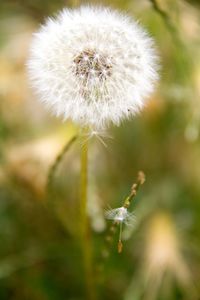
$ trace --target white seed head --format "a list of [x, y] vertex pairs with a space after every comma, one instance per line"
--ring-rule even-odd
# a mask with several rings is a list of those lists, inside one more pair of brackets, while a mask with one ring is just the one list
[[54, 114], [63, 116], [64, 119], [70, 118], [83, 126], [88, 125], [97, 129], [103, 128], [111, 122], [118, 125], [124, 119], [133, 115], [143, 107], [145, 98], [153, 91], [154, 84], [158, 78], [157, 71], [157, 59], [152, 40], [142, 28], [133, 19], [106, 8], [90, 7], [82, 7], [74, 10], [64, 9], [55, 19], [49, 18], [34, 36], [31, 47], [30, 57], [28, 61], [28, 68], [31, 81], [33, 86], [40, 98]]

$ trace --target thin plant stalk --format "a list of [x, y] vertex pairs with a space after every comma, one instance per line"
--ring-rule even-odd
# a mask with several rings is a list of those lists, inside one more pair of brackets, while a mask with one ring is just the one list
[[50, 193], [55, 175], [58, 168], [58, 167], [62, 161], [64, 157], [67, 152], [71, 147], [77, 139], [78, 137], [78, 135], [74, 135], [69, 141], [68, 140], [64, 147], [61, 151], [56, 158], [54, 162], [50, 168], [47, 179], [46, 188], [47, 196]]
[[81, 137], [82, 141], [81, 152], [81, 167], [80, 190], [80, 225], [81, 241], [83, 260], [84, 272], [86, 273], [84, 274], [88, 300], [95, 300], [96, 298], [94, 279], [93, 272], [92, 248], [91, 234], [89, 225], [89, 221], [87, 211], [87, 207], [88, 185], [88, 142], [85, 138], [88, 132], [87, 129], [84, 129]]

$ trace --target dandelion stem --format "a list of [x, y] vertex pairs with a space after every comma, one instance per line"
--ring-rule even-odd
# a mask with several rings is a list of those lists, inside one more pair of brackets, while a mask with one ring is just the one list
[[81, 164], [80, 197], [80, 228], [82, 247], [83, 262], [84, 266], [85, 276], [85, 282], [87, 290], [87, 299], [92, 300], [96, 299], [95, 294], [94, 279], [93, 272], [92, 251], [91, 238], [91, 234], [89, 226], [89, 221], [87, 211], [87, 205], [88, 183], [88, 141], [84, 140], [87, 133], [87, 129], [84, 129], [82, 135], [83, 144], [81, 148]]

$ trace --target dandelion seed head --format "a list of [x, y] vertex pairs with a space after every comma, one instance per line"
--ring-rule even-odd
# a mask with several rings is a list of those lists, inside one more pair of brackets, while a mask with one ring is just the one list
[[158, 78], [157, 67], [157, 57], [153, 41], [138, 23], [132, 19], [110, 9], [90, 6], [84, 6], [73, 10], [65, 9], [54, 19], [50, 17], [34, 36], [31, 47], [31, 51], [28, 63], [28, 68], [32, 85], [39, 97], [54, 114], [65, 119], [70, 118], [77, 123], [93, 127], [96, 131], [105, 128], [110, 122], [119, 125], [122, 120], [128, 118], [136, 113], [143, 107], [145, 100], [153, 91], [154, 85]]

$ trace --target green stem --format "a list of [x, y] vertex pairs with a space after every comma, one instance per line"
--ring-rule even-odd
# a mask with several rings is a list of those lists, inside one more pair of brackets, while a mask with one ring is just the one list
[[170, 32], [172, 37], [177, 45], [178, 46], [184, 46], [182, 42], [181, 38], [177, 29], [172, 20], [166, 11], [161, 8], [158, 3], [157, 0], [150, 0], [155, 11], [160, 15], [164, 22], [167, 28]]
[[64, 147], [61, 151], [56, 158], [54, 162], [50, 168], [47, 179], [46, 189], [48, 195], [49, 191], [50, 192], [52, 185], [54, 177], [58, 167], [62, 161], [66, 153], [71, 147], [73, 144], [77, 139], [78, 135], [74, 135], [69, 141], [68, 140]]
[[96, 299], [95, 292], [94, 279], [93, 272], [92, 249], [91, 234], [89, 226], [89, 221], [87, 211], [87, 207], [88, 185], [88, 141], [83, 139], [86, 139], [85, 135], [88, 133], [86, 128], [83, 132], [82, 136], [81, 159], [81, 170], [80, 193], [80, 229], [81, 237], [82, 251], [84, 268], [85, 274], [84, 273], [86, 287], [87, 291], [87, 299], [92, 300]]

